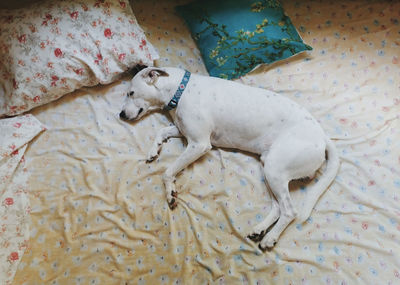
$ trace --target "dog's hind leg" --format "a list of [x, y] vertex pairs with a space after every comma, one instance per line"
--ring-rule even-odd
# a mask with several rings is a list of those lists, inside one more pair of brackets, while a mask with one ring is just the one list
[[274, 145], [271, 146], [270, 151], [260, 158], [264, 163], [264, 172], [269, 185], [273, 193], [279, 204], [280, 216], [278, 221], [264, 237], [259, 245], [261, 249], [273, 247], [281, 234], [285, 229], [297, 216], [297, 212], [294, 206], [289, 193], [289, 181], [310, 175], [316, 171], [321, 165], [324, 159], [324, 150], [325, 146], [323, 142], [316, 140], [308, 142], [307, 138], [297, 137], [293, 138], [283, 137], [275, 141]]
[[153, 145], [148, 154], [146, 162], [152, 162], [158, 155], [161, 148], [163, 142], [169, 138], [172, 137], [180, 137], [182, 136], [177, 127], [175, 126], [169, 126], [159, 130], [154, 141]]
[[175, 176], [182, 170], [193, 162], [199, 158], [211, 149], [211, 145], [209, 141], [200, 141], [196, 142], [188, 139], [188, 143], [187, 147], [183, 153], [177, 158], [177, 160], [168, 167], [163, 176], [163, 180], [166, 190], [167, 201], [171, 209], [174, 209], [177, 205], [176, 203], [177, 193], [174, 186]]

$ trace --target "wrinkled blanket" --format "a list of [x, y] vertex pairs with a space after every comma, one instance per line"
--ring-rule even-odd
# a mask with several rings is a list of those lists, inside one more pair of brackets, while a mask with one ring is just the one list
[[13, 118], [0, 120], [0, 284], [9, 284], [13, 279], [16, 270], [22, 256], [27, 246], [29, 237], [29, 218], [30, 206], [27, 194], [28, 189], [27, 180], [29, 176], [29, 172], [24, 165], [24, 154], [30, 141], [45, 129], [42, 124], [31, 115], [26, 115]]
[[[129, 87], [127, 79], [109, 85], [80, 90], [53, 103], [34, 110], [33, 114], [49, 129], [32, 142], [25, 155], [26, 166], [33, 172], [28, 181], [32, 226], [27, 249], [15, 275], [14, 284], [396, 284], [400, 281], [400, 144], [400, 94], [399, 19], [400, 3], [396, 1], [283, 1], [285, 9], [305, 41], [314, 48], [312, 52], [253, 72], [239, 81], [278, 92], [304, 106], [317, 118], [328, 135], [332, 137], [340, 153], [341, 167], [335, 180], [319, 201], [307, 222], [288, 226], [273, 250], [262, 252], [246, 236], [268, 213], [271, 204], [260, 163], [254, 155], [222, 149], [214, 149], [177, 176], [178, 206], [173, 212], [167, 208], [161, 176], [164, 170], [185, 148], [185, 140], [173, 138], [165, 144], [157, 161], [147, 165], [144, 160], [158, 130], [172, 123], [165, 113], [154, 113], [133, 124], [121, 121], [118, 116], [125, 95]], [[196, 48], [183, 22], [173, 11], [173, 6], [183, 1], [144, 1], [134, 1], [135, 14], [161, 56], [160, 66], [181, 66], [193, 72], [203, 72]], [[301, 185], [292, 185], [294, 201], [299, 204], [306, 191]]]

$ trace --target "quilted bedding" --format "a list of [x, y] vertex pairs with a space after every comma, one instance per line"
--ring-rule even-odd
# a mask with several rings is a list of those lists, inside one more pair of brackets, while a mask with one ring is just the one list
[[[318, 119], [328, 135], [333, 138], [340, 153], [341, 168], [334, 182], [319, 201], [306, 223], [289, 225], [272, 251], [261, 252], [245, 235], [268, 214], [271, 198], [265, 185], [262, 170], [257, 158], [251, 154], [221, 149], [214, 149], [179, 175], [176, 184], [180, 193], [177, 209], [170, 211], [165, 199], [161, 176], [164, 170], [184, 149], [185, 140], [172, 139], [164, 145], [158, 161], [146, 165], [144, 160], [158, 129], [172, 124], [166, 113], [154, 113], [135, 123], [122, 122], [118, 116], [129, 82], [129, 75], [109, 85], [82, 89], [51, 103], [35, 109], [31, 113], [48, 128], [31, 142], [25, 153], [25, 168], [30, 174], [26, 193], [30, 202], [30, 237], [24, 254], [8, 262], [20, 262], [12, 284], [282, 284], [396, 284], [400, 282], [400, 64], [400, 3], [393, 1], [283, 1], [285, 9], [306, 42], [313, 46], [313, 51], [255, 71], [238, 81], [278, 92], [302, 104]], [[133, 1], [135, 15], [160, 55], [159, 66], [180, 66], [194, 72], [205, 73], [199, 54], [183, 22], [172, 10], [180, 1]], [[291, 184], [294, 200], [299, 205], [306, 190], [300, 182]]]

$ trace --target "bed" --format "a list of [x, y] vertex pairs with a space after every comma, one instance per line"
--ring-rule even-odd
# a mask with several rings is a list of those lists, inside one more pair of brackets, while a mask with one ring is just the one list
[[[316, 205], [309, 219], [301, 224], [294, 222], [284, 232], [274, 248], [263, 252], [245, 235], [268, 214], [272, 199], [266, 188], [258, 157], [247, 153], [215, 148], [180, 174], [176, 182], [179, 193], [178, 207], [171, 212], [166, 202], [161, 177], [164, 170], [185, 148], [185, 140], [172, 138], [164, 145], [158, 161], [148, 164], [144, 160], [158, 129], [172, 124], [165, 112], [154, 113], [135, 123], [122, 121], [118, 116], [132, 76], [130, 72], [91, 87], [80, 86], [76, 91], [36, 107], [20, 116], [0, 119], [1, 137], [0, 231], [2, 284], [349, 284], [396, 284], [400, 283], [400, 56], [400, 3], [393, 1], [285, 1], [281, 3], [304, 41], [312, 46], [313, 50], [258, 68], [236, 80], [242, 83], [275, 91], [303, 105], [317, 118], [326, 132], [334, 141], [340, 153], [341, 166], [337, 177]], [[133, 0], [131, 4], [136, 18], [148, 40], [158, 52], [157, 66], [176, 66], [196, 73], [208, 74], [201, 55], [183, 19], [175, 12], [174, 6], [189, 2], [181, 0], [155, 1]], [[305, 190], [301, 181], [291, 184], [293, 199], [300, 208]]]

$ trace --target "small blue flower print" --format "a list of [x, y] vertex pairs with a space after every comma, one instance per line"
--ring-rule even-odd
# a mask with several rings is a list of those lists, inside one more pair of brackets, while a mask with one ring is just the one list
[[285, 268], [286, 272], [289, 273], [293, 273], [293, 269], [292, 266], [288, 265], [286, 265]]
[[324, 256], [320, 255], [318, 256], [316, 256], [316, 261], [321, 264], [324, 263], [325, 259]]

